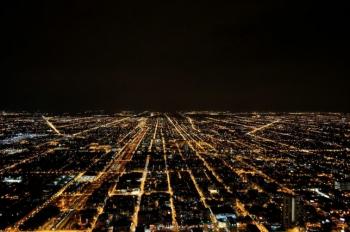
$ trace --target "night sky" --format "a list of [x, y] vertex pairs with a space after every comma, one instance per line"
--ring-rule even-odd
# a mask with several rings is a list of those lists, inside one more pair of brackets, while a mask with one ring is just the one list
[[350, 111], [349, 40], [349, 8], [339, 1], [265, 0], [212, 1], [208, 3], [201, 1], [89, 1], [59, 0], [31, 1], [6, 0], [1, 2], [1, 65], [0, 110], [17, 110], [71, 112], [102, 109], [108, 111], [131, 110], [154, 110], [161, 111], [194, 110], [270, 111]]

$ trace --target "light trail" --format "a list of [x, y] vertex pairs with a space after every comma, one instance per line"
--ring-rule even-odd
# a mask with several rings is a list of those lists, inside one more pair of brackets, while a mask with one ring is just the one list
[[[61, 130], [65, 128], [73, 128], [71, 127], [75, 126], [90, 122], [99, 122], [100, 119], [95, 120], [97, 119], [94, 117], [86, 117], [82, 118], [72, 119], [67, 122], [68, 121], [64, 121], [65, 123], [65, 124], [58, 126], [55, 127]], [[74, 122], [77, 121], [79, 122]], [[59, 122], [61, 122], [60, 120]]]
[[111, 122], [101, 125], [91, 128], [78, 132], [72, 135], [75, 136], [79, 136], [86, 133], [91, 131], [96, 130], [103, 127], [107, 127], [112, 125], [117, 124], [130, 118], [131, 117], [126, 117], [124, 118], [115, 120]]
[[42, 117], [46, 123], [56, 134], [61, 135], [62, 135], [60, 131], [52, 124], [54, 123], [52, 123], [48, 120], [50, 119], [42, 115]]
[[234, 122], [227, 120], [222, 120], [209, 117], [205, 117], [208, 119], [212, 121], [222, 122], [227, 124], [236, 125], [241, 127], [250, 128], [250, 129], [254, 128], [254, 127], [247, 125], [235, 122]]
[[253, 130], [247, 133], [247, 135], [251, 135], [254, 134], [259, 131], [267, 128], [270, 127], [275, 124], [281, 121], [281, 119], [277, 119], [279, 120], [276, 120], [270, 123], [260, 127], [256, 128]]
[[138, 215], [140, 208], [142, 197], [143, 193], [144, 195], [144, 190], [145, 182], [147, 178], [148, 172], [148, 168], [150, 157], [151, 156], [147, 155], [145, 166], [141, 181], [140, 190], [139, 194], [138, 195], [137, 201], [137, 205], [136, 205], [134, 213], [132, 217], [132, 224], [130, 228], [130, 230], [131, 232], [135, 232], [138, 224]]
[[157, 119], [154, 131], [154, 133], [149, 146], [148, 151], [151, 152], [154, 141], [156, 139], [156, 135], [158, 126], [158, 119]]
[[162, 144], [163, 152], [165, 163], [165, 168], [167, 179], [167, 183], [168, 191], [167, 191], [170, 196], [170, 204], [172, 215], [172, 224], [174, 228], [174, 231], [178, 231], [178, 224], [176, 218], [176, 212], [174, 204], [173, 196], [174, 194], [171, 185], [169, 172], [167, 160], [166, 151], [166, 146], [164, 136], [162, 129], [161, 130]]

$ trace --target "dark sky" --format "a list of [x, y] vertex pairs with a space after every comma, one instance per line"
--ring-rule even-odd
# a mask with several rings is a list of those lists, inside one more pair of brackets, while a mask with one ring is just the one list
[[212, 1], [208, 3], [201, 1], [138, 1], [128, 0], [118, 1], [60, 0], [28, 1], [8, 0], [1, 2], [1, 84], [0, 103], [1, 109], [53, 111], [59, 112], [103, 109], [108, 111], [131, 110], [154, 110], [167, 111], [196, 109], [200, 110], [265, 111], [350, 111], [349, 44], [349, 9], [341, 1], [265, 0]]

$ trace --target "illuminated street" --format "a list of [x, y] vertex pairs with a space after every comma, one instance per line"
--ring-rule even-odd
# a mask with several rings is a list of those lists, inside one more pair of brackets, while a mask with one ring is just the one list
[[350, 219], [350, 120], [349, 114], [327, 113], [234, 113], [222, 112], [136, 113], [127, 111], [116, 114], [84, 113], [73, 115], [61, 115], [1, 112], [0, 120], [0, 231], [163, 231], [349, 231]]

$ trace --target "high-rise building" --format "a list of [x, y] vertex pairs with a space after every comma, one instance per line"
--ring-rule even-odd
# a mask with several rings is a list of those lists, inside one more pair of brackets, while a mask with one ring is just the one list
[[334, 187], [336, 190], [343, 191], [350, 191], [350, 181], [335, 181]]
[[283, 211], [282, 209], [283, 216], [282, 214], [283, 225], [285, 229], [291, 228], [297, 226], [300, 222], [302, 206], [301, 198], [297, 196], [289, 196], [285, 195], [283, 201]]

